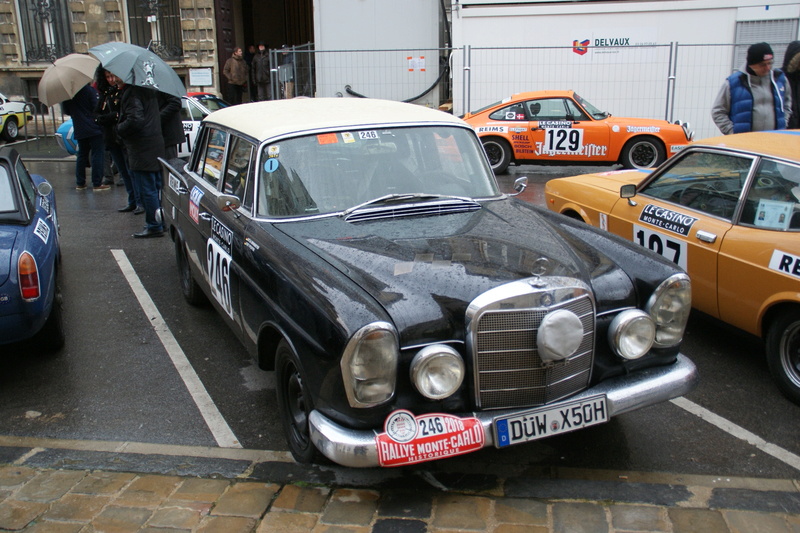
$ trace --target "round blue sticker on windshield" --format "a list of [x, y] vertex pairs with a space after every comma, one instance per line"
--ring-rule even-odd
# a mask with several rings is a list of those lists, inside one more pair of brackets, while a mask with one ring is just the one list
[[277, 158], [268, 158], [264, 165], [264, 170], [269, 173], [273, 173], [275, 171], [279, 168], [279, 162]]

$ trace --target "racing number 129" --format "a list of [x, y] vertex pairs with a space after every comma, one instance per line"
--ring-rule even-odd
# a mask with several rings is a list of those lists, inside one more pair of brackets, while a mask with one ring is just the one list
[[564, 128], [545, 129], [545, 150], [559, 152], [579, 152], [582, 146], [582, 130], [578, 129]]

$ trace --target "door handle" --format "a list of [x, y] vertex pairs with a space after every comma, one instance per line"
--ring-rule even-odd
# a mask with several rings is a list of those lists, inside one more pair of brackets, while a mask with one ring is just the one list
[[198, 217], [206, 221], [211, 221], [212, 217], [212, 216], [210, 213], [206, 212], [201, 212], [203, 213], [199, 213]]
[[715, 234], [701, 230], [696, 231], [696, 236], [698, 240], [709, 243], [714, 243], [718, 237]]

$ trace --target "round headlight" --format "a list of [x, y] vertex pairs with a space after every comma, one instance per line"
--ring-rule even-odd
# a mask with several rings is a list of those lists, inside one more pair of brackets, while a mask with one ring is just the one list
[[643, 311], [630, 309], [622, 312], [613, 319], [608, 331], [609, 342], [613, 350], [621, 357], [627, 359], [637, 359], [646, 354], [652, 346], [655, 338], [656, 329], [652, 317]]
[[465, 372], [465, 365], [459, 353], [451, 347], [444, 345], [432, 345], [421, 349], [412, 360], [410, 370], [411, 381], [419, 392], [427, 398], [434, 400], [446, 398], [455, 393], [462, 384]]
[[682, 339], [691, 309], [691, 284], [689, 278], [685, 273], [676, 274], [665, 280], [656, 289], [646, 305], [646, 309], [653, 319], [657, 328], [655, 345], [659, 347], [669, 347], [678, 345]]

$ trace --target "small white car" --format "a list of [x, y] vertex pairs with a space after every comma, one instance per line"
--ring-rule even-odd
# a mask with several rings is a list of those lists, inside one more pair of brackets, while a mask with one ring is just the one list
[[19, 128], [25, 126], [28, 121], [32, 119], [31, 108], [26, 109], [26, 104], [23, 102], [10, 101], [6, 96], [0, 93], [0, 135], [5, 140], [9, 142], [16, 140], [19, 134]]

